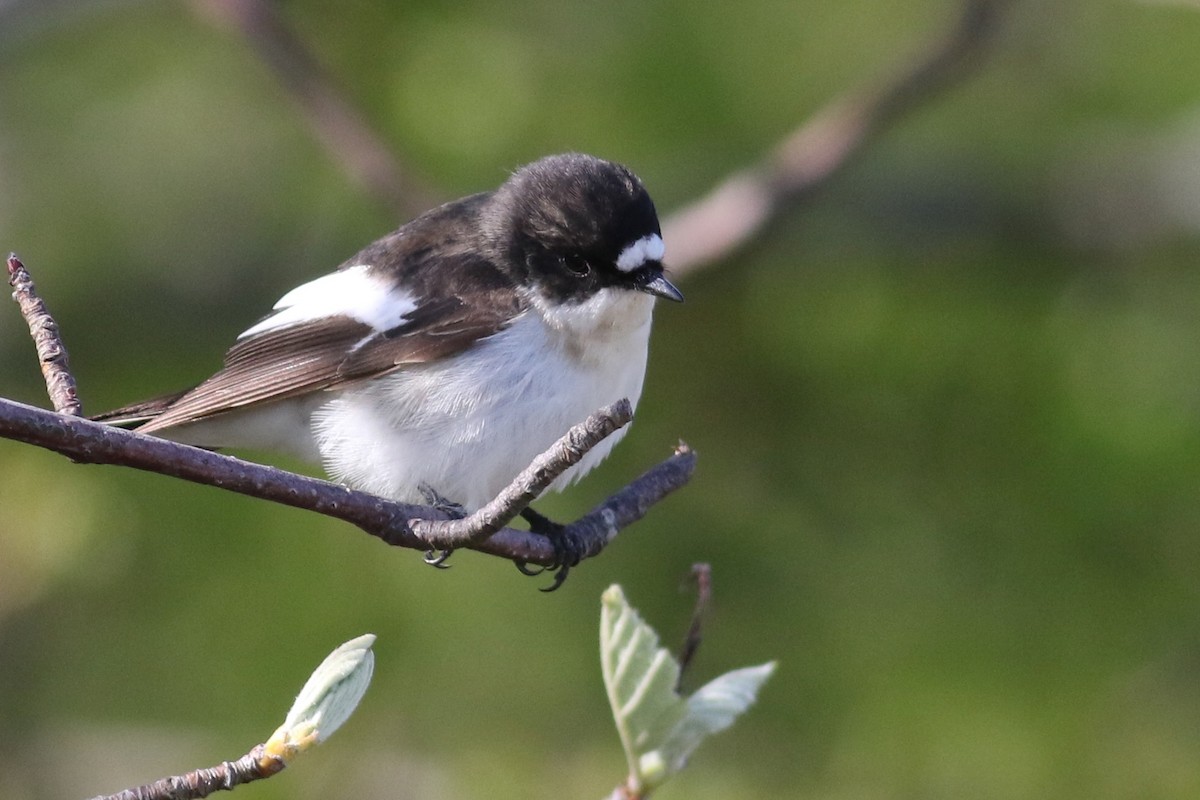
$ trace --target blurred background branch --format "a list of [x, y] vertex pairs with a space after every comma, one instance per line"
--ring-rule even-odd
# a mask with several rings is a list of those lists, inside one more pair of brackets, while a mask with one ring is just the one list
[[[700, 198], [669, 214], [663, 221], [670, 270], [677, 277], [720, 260], [749, 243], [774, 218], [818, 190], [877, 134], [957, 83], [983, 64], [984, 48], [997, 29], [1003, 9], [1011, 0], [964, 0], [955, 23], [893, 78], [847, 92], [834, 99], [770, 150], [761, 163], [733, 173]], [[321, 66], [311, 51], [282, 19], [273, 0], [192, 0], [194, 6], [207, 16], [238, 32], [303, 110], [308, 123], [329, 154], [357, 184], [407, 218], [435, 205], [433, 192], [411, 180], [401, 180], [406, 171], [383, 138]]]
[[403, 218], [410, 218], [442, 202], [409, 167], [403, 166], [391, 145], [375, 129], [366, 116], [349, 98], [311, 50], [295, 33], [280, 13], [274, 0], [190, 0], [203, 17], [239, 34], [297, 104], [318, 141], [355, 184]]
[[958, 19], [944, 36], [931, 42], [909, 67], [897, 69], [896, 78], [876, 80], [875, 85], [851, 90], [829, 102], [772, 149], [760, 163], [730, 175], [702, 197], [667, 215], [663, 225], [670, 269], [674, 275], [682, 275], [721, 260], [749, 244], [778, 214], [788, 211], [820, 189], [883, 130], [929, 102], [983, 65], [984, 48], [999, 27], [1002, 10], [1009, 0], [965, 0], [960, 9]]

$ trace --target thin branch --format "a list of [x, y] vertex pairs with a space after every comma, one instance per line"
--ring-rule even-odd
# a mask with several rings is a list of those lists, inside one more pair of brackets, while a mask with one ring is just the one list
[[702, 623], [711, 603], [712, 593], [712, 567], [706, 563], [697, 563], [692, 566], [690, 576], [696, 586], [696, 598], [689, 628], [685, 636], [678, 660], [679, 664], [679, 675], [675, 689], [680, 693], [685, 675], [702, 641]]
[[[347, 521], [391, 545], [423, 550], [467, 547], [489, 554], [545, 566], [555, 565], [555, 544], [542, 534], [503, 527], [587, 452], [632, 419], [632, 406], [626, 399], [598, 411], [574, 427], [522, 471], [494, 500], [466, 519], [456, 519], [443, 509], [391, 501], [318, 479], [91, 421], [79, 416], [50, 412], [0, 397], [0, 437], [20, 441], [63, 454], [80, 463], [119, 465], [158, 473], [312, 511]], [[641, 518], [650, 506], [689, 481], [696, 457], [682, 444], [675, 454], [565, 529], [581, 547], [581, 560], [600, 553], [622, 528]], [[65, 394], [65, 385], [78, 411], [75, 388], [55, 322], [35, 293], [27, 270], [15, 256], [9, 256], [9, 269], [19, 302], [38, 347], [51, 396], [61, 409], [56, 393]]]
[[413, 532], [436, 549], [449, 550], [480, 543], [501, 529], [538, 497], [565, 471], [579, 462], [585, 454], [618, 429], [628, 424], [633, 418], [632, 406], [626, 398], [616, 404], [602, 409], [571, 429], [548, 450], [539, 456], [524, 470], [497, 497], [474, 513], [462, 519], [445, 521], [414, 519], [410, 526]]
[[[622, 530], [646, 515], [651, 507], [689, 481], [696, 465], [696, 453], [686, 444], [680, 441], [672, 455], [599, 504], [586, 515], [564, 527], [564, 533], [583, 543], [584, 548], [580, 555], [581, 560], [598, 555]], [[543, 537], [538, 538], [551, 546], [551, 554], [539, 554], [538, 559], [527, 559], [533, 563], [546, 564], [554, 561], [553, 544]]]
[[822, 188], [885, 128], [967, 74], [981, 63], [980, 52], [998, 26], [997, 21], [1008, 0], [965, 0], [956, 25], [896, 79], [836, 98], [774, 147], [761, 163], [732, 174], [703, 197], [666, 217], [663, 227], [671, 272], [678, 277], [720, 260], [750, 243], [772, 219]]
[[[451, 520], [451, 514], [437, 508], [391, 501], [311, 477], [75, 417], [71, 417], [0, 398], [0, 438], [15, 440], [54, 451], [82, 463], [118, 465], [162, 474], [333, 517], [353, 524], [390, 545], [426, 551], [437, 544], [426, 541], [411, 530], [411, 520]], [[688, 482], [695, 465], [695, 454], [683, 446], [676, 453], [625, 487], [580, 519], [566, 526], [585, 546], [583, 558], [597, 555], [623, 528], [641, 518], [651, 506]], [[527, 530], [503, 528], [486, 540], [468, 546], [485, 554], [550, 566], [556, 557], [552, 540]]]
[[193, 800], [206, 797], [220, 790], [231, 790], [236, 786], [269, 777], [280, 772], [286, 765], [282, 758], [267, 754], [263, 744], [258, 744], [248, 753], [235, 761], [222, 763], [214, 767], [192, 771], [183, 775], [170, 777], [114, 794], [98, 796], [91, 800]]
[[312, 52], [288, 25], [271, 0], [193, 0], [193, 6], [209, 18], [240, 33], [260, 60], [270, 68], [278, 82], [303, 112], [313, 133], [329, 155], [336, 160], [351, 179], [375, 198], [406, 217], [412, 217], [441, 202], [431, 190], [406, 173], [388, 143], [340, 88]]
[[9, 255], [7, 263], [10, 284], [13, 288], [13, 298], [18, 304], [34, 341], [50, 399], [58, 413], [80, 416], [83, 410], [77, 394], [75, 380], [70, 372], [67, 352], [61, 340], [58, 327], [42, 300], [36, 293], [33, 282], [26, 268], [14, 253]]

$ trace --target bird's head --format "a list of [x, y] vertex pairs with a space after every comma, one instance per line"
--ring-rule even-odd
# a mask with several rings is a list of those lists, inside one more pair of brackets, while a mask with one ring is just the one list
[[492, 246], [520, 284], [534, 287], [549, 299], [564, 303], [583, 302], [605, 289], [622, 289], [641, 292], [680, 302], [684, 296], [664, 277], [664, 247], [656, 210], [640, 179], [624, 166], [580, 153], [546, 157], [518, 170], [491, 198], [485, 224]]

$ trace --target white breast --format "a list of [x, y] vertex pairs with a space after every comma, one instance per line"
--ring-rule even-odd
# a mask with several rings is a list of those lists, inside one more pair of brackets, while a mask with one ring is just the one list
[[[402, 501], [423, 502], [419, 487], [427, 484], [444, 497], [473, 510], [490, 500], [529, 462], [575, 424], [600, 407], [626, 397], [636, 406], [643, 385], [653, 298], [636, 292], [605, 290], [584, 304], [551, 308], [531, 298], [533, 307], [506, 329], [448, 361], [405, 368], [383, 378], [335, 392], [313, 415], [313, 433], [326, 468], [333, 477], [359, 489]], [[561, 489], [603, 460], [624, 431], [611, 436], [554, 484]]]

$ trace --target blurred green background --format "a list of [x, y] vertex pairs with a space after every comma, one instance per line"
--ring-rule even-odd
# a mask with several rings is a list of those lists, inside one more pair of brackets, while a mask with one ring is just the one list
[[[83, 465], [0, 440], [0, 798], [84, 797], [237, 756], [272, 731], [311, 668], [336, 644], [366, 631], [378, 633], [376, 678], [360, 711], [337, 736], [276, 779], [238, 790], [241, 798], [551, 798], [604, 796], [625, 774], [600, 679], [596, 645], [600, 591], [616, 581], [671, 644], [683, 633], [692, 601], [683, 581], [693, 561], [712, 563], [717, 596], [692, 686], [730, 668], [779, 658], [780, 671], [737, 727], [708, 743], [662, 798], [1188, 798], [1200, 796], [1200, 21], [1196, 2], [1071, 1], [1012, 5], [979, 72], [888, 131], [830, 185], [736, 256], [681, 281], [688, 303], [659, 309], [646, 390], [633, 432], [600, 471], [541, 510], [574, 517], [686, 439], [701, 455], [697, 478], [548, 597], [506, 563], [464, 553], [443, 573], [333, 521], [136, 471]], [[289, 287], [320, 274], [401, 221], [349, 180], [317, 142], [294, 103], [236, 34], [182, 3], [0, 1], [0, 247], [23, 256], [63, 328], [87, 410], [95, 411], [187, 384], [210, 372], [231, 340]], [[495, 187], [513, 167], [548, 153], [577, 148], [631, 164], [669, 213], [759, 155], [830, 98], [894, 74], [952, 24], [958, 6], [941, 0], [553, 3], [288, 1], [280, 10], [400, 156], [446, 197]], [[46, 405], [32, 349], [15, 308], [0, 309], [0, 395]]]

